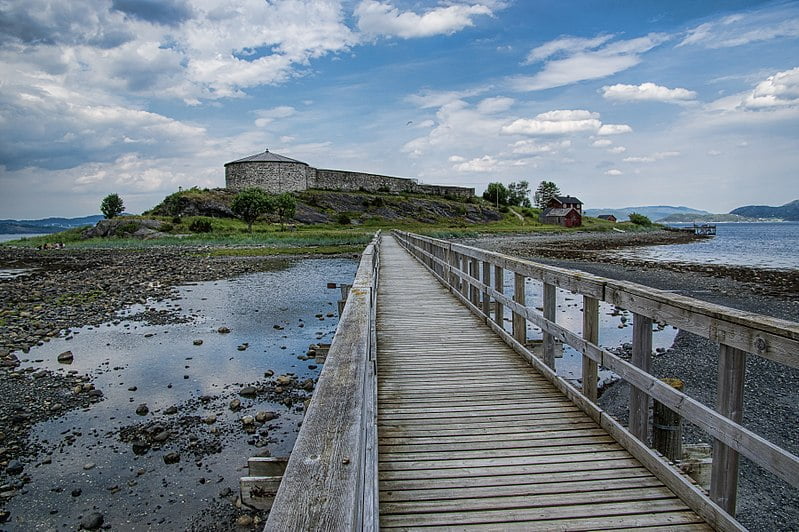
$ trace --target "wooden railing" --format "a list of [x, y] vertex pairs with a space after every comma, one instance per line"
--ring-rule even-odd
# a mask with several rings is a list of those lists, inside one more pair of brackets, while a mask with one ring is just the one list
[[[799, 367], [799, 324], [736, 310], [631, 283], [607, 279], [572, 270], [554, 267], [437, 239], [395, 231], [397, 240], [512, 347], [523, 356], [695, 510], [713, 525], [723, 529], [733, 529], [741, 527], [734, 519], [737, 491], [739, 453], [793, 486], [799, 486], [799, 457], [741, 426], [746, 353], [765, 358], [790, 367]], [[650, 375], [653, 322], [666, 323], [719, 343], [718, 396], [716, 411]], [[653, 398], [714, 437], [710, 499], [645, 444], [649, 432], [648, 419], [649, 403]], [[633, 312], [633, 350], [630, 363], [598, 345], [599, 301], [607, 302]], [[598, 365], [611, 370], [631, 385], [628, 431], [596, 405]], [[556, 374], [554, 362], [556, 339], [582, 353], [582, 391]], [[582, 295], [583, 325], [579, 334], [556, 323], [556, 297], [558, 288]], [[526, 346], [528, 320], [543, 331], [543, 356], [537, 357]], [[525, 281], [528, 277], [543, 283], [543, 301], [540, 305], [525, 301]], [[504, 295], [504, 277], [507, 271], [515, 277], [513, 298]], [[504, 320], [506, 308], [512, 313], [512, 333], [505, 331]]]
[[304, 530], [376, 530], [378, 526], [376, 411], [376, 306], [379, 260], [380, 232], [364, 252], [324, 366], [270, 513], [265, 530], [295, 531]]

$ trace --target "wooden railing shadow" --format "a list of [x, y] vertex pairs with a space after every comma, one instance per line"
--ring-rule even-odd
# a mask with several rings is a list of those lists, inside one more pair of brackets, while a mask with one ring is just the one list
[[379, 231], [364, 252], [315, 391], [309, 406], [267, 521], [265, 530], [295, 531], [306, 530], [376, 530], [378, 526], [378, 486], [376, 430], [376, 303], [378, 280], [380, 237]]
[[[718, 529], [740, 529], [741, 525], [734, 519], [737, 495], [739, 455], [743, 455], [759, 466], [793, 486], [799, 486], [799, 457], [741, 426], [746, 356], [759, 356], [793, 368], [799, 367], [799, 324], [740, 311], [631, 283], [601, 278], [584, 273], [545, 265], [446, 241], [395, 230], [397, 240], [463, 302], [515, 350], [608, 432], [636, 458], [709, 523]], [[719, 343], [717, 408], [714, 410], [663, 382], [650, 373], [653, 322], [665, 323]], [[649, 404], [655, 399], [714, 438], [710, 498], [646, 444], [649, 432]], [[633, 312], [633, 351], [630, 363], [598, 345], [600, 300]], [[598, 366], [610, 369], [631, 385], [629, 427], [625, 428], [596, 404]], [[583, 324], [580, 333], [572, 331], [556, 323], [556, 296], [558, 288], [582, 295]], [[555, 341], [568, 345], [582, 353], [582, 389], [578, 389], [555, 373]], [[525, 281], [528, 277], [543, 283], [542, 312], [525, 300]], [[543, 331], [543, 356], [534, 355], [526, 346], [528, 320]], [[513, 298], [504, 295], [504, 280], [506, 272], [515, 277]], [[505, 331], [505, 310], [512, 314], [512, 332]]]

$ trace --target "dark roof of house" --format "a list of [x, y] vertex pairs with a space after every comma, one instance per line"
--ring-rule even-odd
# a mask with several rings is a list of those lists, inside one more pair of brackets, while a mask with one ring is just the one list
[[293, 159], [277, 154], [270, 152], [267, 148], [264, 152], [253, 155], [237, 160], [226, 163], [225, 166], [236, 163], [253, 162], [262, 162], [285, 163], [293, 163], [307, 165], [307, 163]]
[[556, 198], [560, 203], [565, 204], [582, 204], [582, 203], [578, 198], [569, 196], [555, 196], [555, 200]]
[[576, 209], [572, 208], [551, 208], [543, 210], [543, 216], [546, 217], [552, 216], [559, 217], [564, 217], [568, 215], [572, 211], [579, 215], [579, 213]]
[[615, 219], [616, 217], [612, 214], [601, 214], [603, 215], [598, 215], [597, 218], [602, 219], [608, 220], [612, 218]]

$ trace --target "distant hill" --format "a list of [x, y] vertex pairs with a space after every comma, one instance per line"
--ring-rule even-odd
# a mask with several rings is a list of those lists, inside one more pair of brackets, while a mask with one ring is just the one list
[[684, 214], [705, 215], [712, 214], [707, 211], [698, 210], [682, 206], [640, 206], [636, 207], [628, 207], [612, 209], [585, 209], [584, 215], [595, 217], [602, 214], [612, 214], [620, 221], [627, 221], [629, 214], [633, 212], [647, 216], [651, 221], [658, 221], [674, 214]]
[[771, 218], [795, 221], [799, 221], [799, 200], [795, 200], [779, 207], [763, 206], [755, 206], [757, 205], [739, 207], [733, 210], [729, 213], [753, 218]]
[[726, 222], [750, 222], [757, 221], [757, 219], [731, 214], [672, 214], [658, 221], [664, 223], [686, 223], [699, 222], [703, 223]]
[[0, 234], [23, 234], [46, 233], [55, 233], [71, 228], [91, 225], [95, 225], [99, 220], [103, 219], [103, 215], [92, 215], [88, 216], [75, 218], [66, 218], [54, 217], [42, 219], [30, 220], [16, 220], [10, 219], [0, 220]]

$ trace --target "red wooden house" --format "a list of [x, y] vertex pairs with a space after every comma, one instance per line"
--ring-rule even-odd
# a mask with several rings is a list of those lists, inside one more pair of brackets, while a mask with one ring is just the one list
[[546, 209], [542, 211], [540, 218], [541, 223], [559, 225], [566, 227], [580, 227], [582, 224], [582, 203], [578, 198], [569, 196], [554, 196], [549, 202]]

